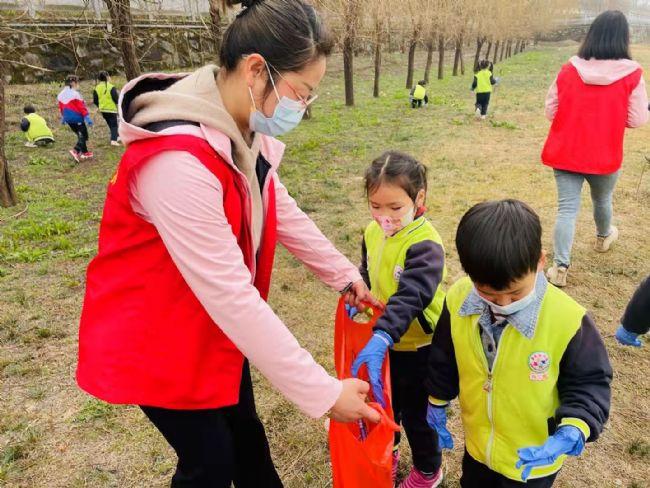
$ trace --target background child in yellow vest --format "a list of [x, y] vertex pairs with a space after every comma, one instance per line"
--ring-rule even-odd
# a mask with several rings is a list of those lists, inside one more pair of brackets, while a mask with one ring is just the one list
[[99, 82], [96, 86], [93, 92], [93, 102], [99, 109], [110, 130], [110, 143], [114, 146], [120, 146], [118, 139], [118, 111], [117, 106], [119, 94], [115, 86], [111, 83], [109, 74], [105, 71], [101, 71], [98, 75]]
[[547, 282], [543, 272], [546, 258], [541, 246], [542, 229], [539, 218], [529, 206], [515, 199], [481, 203], [471, 208], [462, 218], [456, 234], [456, 244], [462, 267], [469, 276], [458, 281], [448, 290], [439, 322], [433, 337], [426, 386], [430, 394], [429, 421], [434, 428], [446, 429], [445, 405], [458, 395], [465, 436], [465, 450], [461, 487], [500, 488], [517, 486], [528, 480], [526, 487], [551, 487], [566, 455], [579, 456], [586, 442], [598, 437], [609, 415], [612, 371], [604, 344], [592, 319], [581, 306], [563, 292]]
[[409, 99], [412, 108], [419, 108], [428, 104], [428, 96], [426, 92], [426, 80], [421, 80], [412, 88], [410, 92]]
[[24, 105], [24, 111], [25, 117], [21, 119], [20, 126], [21, 130], [24, 132], [27, 139], [25, 146], [29, 147], [46, 146], [52, 144], [54, 140], [53, 134], [44, 118], [37, 114], [33, 105]]
[[490, 68], [490, 62], [486, 60], [482, 60], [479, 64], [479, 71], [475, 73], [472, 85], [471, 90], [476, 92], [476, 101], [475, 105], [476, 115], [482, 119], [486, 118], [488, 107], [490, 100], [493, 85], [497, 84], [497, 80], [494, 78]]
[[[423, 214], [427, 185], [426, 167], [410, 156], [396, 151], [389, 151], [378, 157], [366, 171], [365, 186], [373, 221], [366, 228], [362, 245], [361, 274], [375, 297], [386, 304], [384, 313], [375, 325], [373, 337], [359, 354], [352, 366], [352, 374], [356, 376], [362, 364], [367, 366], [374, 398], [384, 404], [383, 388], [380, 380], [382, 364], [388, 350], [392, 388], [392, 403], [396, 422], [403, 424], [413, 455], [413, 467], [408, 477], [400, 486], [404, 488], [432, 488], [442, 482], [441, 453], [436, 432], [426, 421], [428, 397], [423, 385], [432, 334], [438, 320], [444, 299], [441, 284], [445, 276], [444, 251], [440, 236]], [[393, 475], [396, 475], [399, 457], [397, 447], [400, 439], [399, 432], [395, 440]]]

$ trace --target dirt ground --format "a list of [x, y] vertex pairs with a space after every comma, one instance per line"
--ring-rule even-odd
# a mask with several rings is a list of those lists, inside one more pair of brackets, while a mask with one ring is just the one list
[[[81, 392], [74, 383], [78, 319], [83, 296], [85, 267], [94, 253], [106, 185], [123, 150], [108, 146], [108, 130], [99, 115], [89, 143], [97, 158], [74, 166], [66, 151], [74, 144], [71, 132], [58, 124], [55, 98], [60, 85], [9, 86], [7, 152], [21, 200], [17, 207], [0, 211], [0, 485], [16, 487], [159, 487], [168, 485], [175, 463], [173, 453], [136, 407], [106, 405]], [[288, 148], [280, 175], [292, 194], [332, 241], [355, 262], [359, 259], [360, 233], [370, 218], [362, 193], [361, 174], [370, 161], [384, 149], [402, 149], [414, 154], [430, 167], [428, 214], [446, 244], [450, 283], [462, 275], [453, 243], [456, 226], [463, 212], [479, 200], [512, 197], [527, 201], [540, 213], [544, 227], [544, 246], [552, 253], [551, 233], [557, 204], [552, 171], [540, 164], [539, 155], [549, 125], [542, 112], [546, 90], [560, 67], [577, 49], [572, 43], [539, 46], [497, 65], [495, 74], [503, 78], [493, 97], [488, 121], [476, 122], [472, 114], [471, 74], [432, 81], [429, 87], [430, 105], [420, 110], [409, 110], [404, 85], [406, 58], [396, 53], [386, 57], [380, 99], [372, 99], [372, 60], [356, 58], [357, 107], [344, 107], [340, 55], [332, 59], [312, 119], [284, 138]], [[650, 126], [627, 132], [623, 169], [613, 201], [621, 238], [611, 252], [603, 255], [591, 251], [595, 235], [588, 192], [584, 191], [567, 291], [591, 311], [603, 335], [615, 370], [611, 419], [602, 437], [579, 458], [567, 461], [556, 487], [649, 487], [650, 415], [649, 345], [639, 350], [620, 347], [612, 337], [623, 310], [635, 287], [650, 271], [650, 172], [644, 156], [650, 157]], [[278, 470], [287, 487], [326, 487], [331, 485], [325, 432], [320, 421], [307, 420], [254, 372], [258, 409], [265, 424]], [[279, 252], [270, 304], [317, 361], [332, 369], [333, 316], [337, 297], [283, 250]], [[51, 149], [26, 149], [17, 126], [24, 103], [33, 102], [54, 128], [57, 144]], [[457, 448], [445, 455], [446, 487], [458, 486], [463, 434], [457, 414], [449, 420]], [[650, 45], [633, 47], [635, 57], [650, 71]], [[410, 466], [406, 445], [400, 470], [404, 475]], [[82, 94], [91, 101], [92, 83], [82, 83]], [[416, 79], [422, 73], [425, 56], [418, 54]]]

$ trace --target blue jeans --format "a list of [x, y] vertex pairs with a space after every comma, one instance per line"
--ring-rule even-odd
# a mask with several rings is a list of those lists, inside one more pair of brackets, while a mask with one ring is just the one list
[[593, 214], [596, 225], [598, 236], [608, 236], [611, 231], [611, 223], [613, 211], [612, 198], [619, 172], [605, 175], [599, 175], [576, 173], [554, 169], [554, 175], [556, 180], [558, 195], [558, 213], [554, 233], [554, 260], [555, 264], [568, 267], [570, 263], [570, 258], [575, 232], [575, 222], [580, 209], [581, 193], [584, 180], [589, 184], [593, 206]]

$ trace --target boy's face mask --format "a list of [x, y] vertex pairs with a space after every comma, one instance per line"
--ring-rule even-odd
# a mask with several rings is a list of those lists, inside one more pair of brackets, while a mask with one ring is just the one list
[[536, 290], [534, 285], [532, 291], [524, 297], [507, 305], [503, 306], [496, 304], [491, 301], [486, 299], [477, 293], [480, 298], [489, 306], [493, 314], [499, 316], [506, 316], [514, 314], [526, 308], [534, 302], [536, 297]]
[[405, 227], [409, 225], [414, 221], [415, 215], [415, 206], [412, 206], [407, 209], [405, 214], [398, 218], [383, 215], [379, 215], [373, 212], [372, 215], [375, 220], [381, 227], [387, 237], [392, 236]]

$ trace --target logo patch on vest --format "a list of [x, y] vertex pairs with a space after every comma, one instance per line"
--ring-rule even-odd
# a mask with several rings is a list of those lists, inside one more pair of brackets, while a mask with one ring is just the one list
[[399, 282], [402, 272], [403, 274], [403, 269], [401, 266], [397, 265], [396, 265], [394, 269], [393, 276], [396, 282]]
[[531, 381], [543, 381], [548, 379], [548, 372], [550, 368], [551, 361], [549, 355], [545, 352], [535, 352], [530, 355], [528, 359], [528, 363], [530, 371], [529, 377]]

